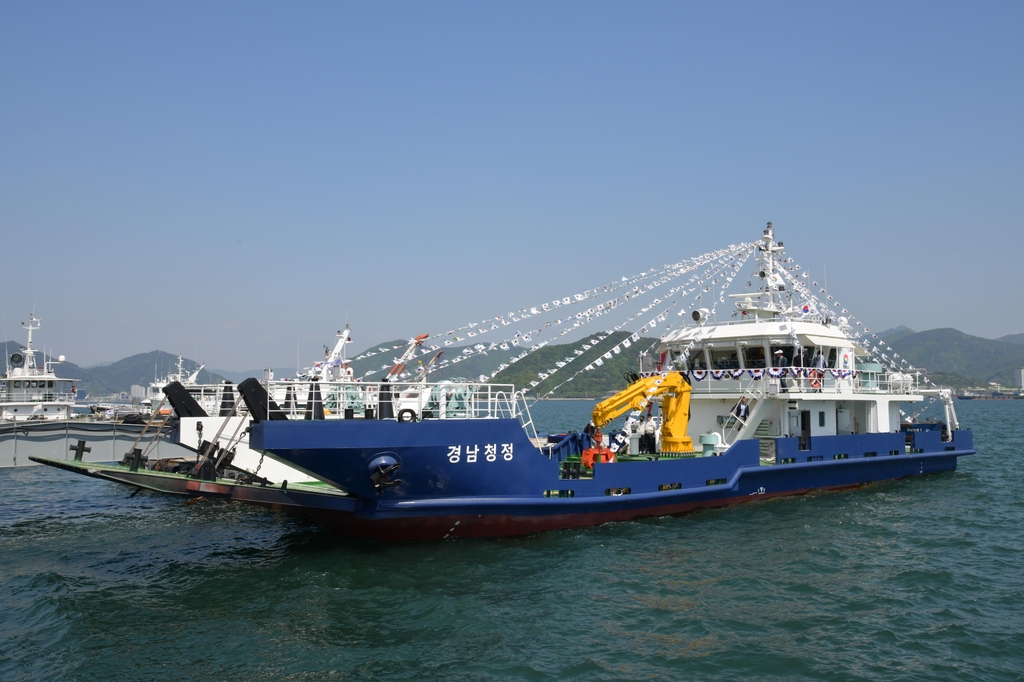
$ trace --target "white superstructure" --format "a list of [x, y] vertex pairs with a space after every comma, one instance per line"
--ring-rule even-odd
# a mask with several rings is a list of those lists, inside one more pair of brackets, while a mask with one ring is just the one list
[[[681, 370], [692, 384], [689, 430], [695, 441], [699, 435], [710, 436], [722, 451], [738, 439], [797, 437], [804, 445], [814, 436], [895, 432], [901, 429], [901, 405], [920, 402], [930, 395], [942, 398], [948, 424], [957, 428], [950, 392], [922, 386], [919, 373], [896, 369], [871, 356], [846, 317], [836, 316], [785, 267], [792, 259], [784, 259], [783, 243], [775, 241], [772, 226], [769, 222], [755, 253], [758, 261], [753, 278], [760, 282], [754, 291], [729, 295], [737, 314], [726, 323], [715, 322], [716, 312], [702, 308], [692, 311], [692, 324], [664, 335], [658, 349], [662, 359], [662, 370]], [[736, 417], [738, 402], [746, 397], [745, 418]]]
[[[198, 376], [206, 364], [201, 364], [191, 372], [185, 371], [183, 358], [180, 352], [177, 359], [177, 372], [170, 372], [161, 379], [155, 378], [149, 385], [147, 394], [143, 403], [153, 409], [157, 409], [164, 397], [162, 390], [166, 385], [176, 381], [182, 384], [209, 413], [216, 413], [221, 397], [222, 385], [204, 385], [198, 383]], [[166, 414], [170, 413], [169, 406], [165, 405], [161, 410]]]
[[66, 359], [61, 355], [56, 362], [44, 355], [42, 367], [36, 361], [37, 350], [33, 347], [33, 333], [39, 329], [41, 321], [31, 314], [29, 324], [21, 323], [28, 333], [27, 345], [6, 357], [6, 371], [0, 379], [0, 420], [21, 421], [59, 420], [71, 418], [76, 400], [76, 390], [73, 379], [59, 378], [52, 368]]

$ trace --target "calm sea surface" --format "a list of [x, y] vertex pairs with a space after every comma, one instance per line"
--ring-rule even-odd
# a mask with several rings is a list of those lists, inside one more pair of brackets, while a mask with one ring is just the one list
[[[583, 680], [780, 679], [1006, 680], [1024, 678], [1024, 502], [1022, 496], [1024, 401], [957, 403], [962, 423], [973, 428], [979, 455], [962, 459], [957, 473], [873, 485], [860, 490], [757, 502], [734, 508], [508, 540], [389, 546], [338, 540], [302, 520], [244, 505], [210, 501], [192, 504], [127, 488], [44, 467], [0, 471], [0, 679], [171, 679]], [[547, 402], [533, 407], [534, 417], [546, 431], [583, 427], [591, 402]]]

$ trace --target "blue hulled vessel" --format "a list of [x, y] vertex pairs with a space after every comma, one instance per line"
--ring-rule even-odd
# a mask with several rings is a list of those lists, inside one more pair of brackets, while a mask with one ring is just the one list
[[[622, 391], [595, 405], [592, 422], [582, 432], [548, 436], [535, 434], [525, 394], [508, 385], [483, 382], [311, 384], [304, 418], [297, 421], [271, 399], [280, 389], [249, 380], [239, 385], [252, 419], [250, 447], [343, 491], [302, 508], [325, 527], [346, 535], [385, 540], [405, 540], [508, 536], [670, 514], [779, 496], [855, 487], [881, 481], [955, 470], [959, 456], [974, 454], [971, 431], [959, 426], [950, 392], [929, 385], [921, 372], [896, 355], [827, 295], [818, 297], [807, 277], [786, 255], [769, 222], [760, 240], [673, 266], [672, 277], [690, 275], [690, 281], [669, 293], [699, 295], [689, 307], [681, 306], [687, 325], [664, 332], [653, 353], [657, 365], [627, 376]], [[757, 262], [745, 292], [724, 293], [748, 260]], [[626, 414], [622, 429], [603, 436], [600, 429]], [[914, 411], [932, 406], [940, 418], [923, 422]], [[605, 356], [630, 348], [640, 332], [626, 338]], [[589, 309], [590, 315], [616, 306], [613, 298]], [[662, 312], [640, 330], [645, 332], [667, 316]]]

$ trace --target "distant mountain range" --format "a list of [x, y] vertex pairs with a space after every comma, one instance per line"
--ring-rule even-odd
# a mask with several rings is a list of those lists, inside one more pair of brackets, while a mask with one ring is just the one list
[[[493, 383], [512, 383], [518, 388], [530, 388], [530, 381], [541, 382], [529, 392], [537, 396], [546, 393], [598, 358], [602, 359], [602, 365], [579, 375], [556, 392], [554, 397], [596, 397], [623, 386], [622, 372], [638, 370], [638, 349], [646, 349], [654, 343], [654, 339], [640, 339], [629, 352], [620, 352], [608, 360], [601, 357], [626, 336], [627, 332], [618, 332], [598, 341], [597, 336], [606, 336], [605, 331], [570, 344], [550, 345], [540, 349], [515, 363], [509, 363], [510, 358], [522, 352], [523, 347], [513, 347], [506, 351], [496, 348], [487, 352], [462, 353], [469, 345], [444, 347], [441, 359], [450, 363], [430, 374], [432, 380], [459, 378], [477, 380], [482, 375], [488, 376], [502, 364], [511, 365], [493, 378]], [[354, 358], [368, 352], [375, 352], [372, 356], [351, 362], [355, 377], [363, 377], [367, 371], [373, 371], [369, 379], [378, 379], [400, 356], [409, 343], [406, 339], [394, 339], [348, 355]], [[263, 369], [240, 372], [216, 369], [215, 373], [237, 383], [247, 377], [262, 377]], [[294, 377], [295, 368], [273, 368], [276, 378]], [[415, 371], [419, 361], [426, 362], [434, 353], [417, 355], [409, 364], [409, 371]], [[584, 344], [593, 345], [577, 358], [573, 353]], [[565, 363], [567, 356], [576, 358], [563, 369], [558, 369], [557, 362]], [[543, 382], [539, 376], [542, 372], [551, 376]], [[551, 375], [550, 369], [560, 370]]]
[[898, 327], [886, 330], [878, 333], [878, 336], [890, 344], [903, 338], [917, 333], [915, 331], [905, 326], [901, 325]]
[[[612, 354], [610, 359], [601, 357], [627, 336], [627, 332], [599, 332], [569, 344], [552, 344], [537, 350], [516, 363], [509, 360], [524, 350], [522, 346], [503, 351], [499, 348], [467, 355], [463, 351], [470, 347], [465, 345], [445, 347], [441, 359], [451, 363], [430, 374], [433, 380], [456, 378], [478, 379], [482, 375], [488, 376], [502, 364], [510, 365], [492, 379], [492, 383], [513, 384], [518, 388], [529, 388], [532, 395], [543, 395], [568, 379], [575, 377], [556, 391], [552, 397], [597, 397], [624, 386], [623, 372], [638, 370], [638, 351], [649, 347], [656, 340], [643, 338], [633, 344], [630, 350]], [[384, 348], [392, 349], [352, 363], [355, 376], [362, 376], [368, 369], [376, 370], [372, 378], [377, 378], [385, 367], [390, 368], [406, 346], [407, 341], [397, 340], [376, 345], [373, 350]], [[417, 356], [408, 366], [414, 371], [418, 360], [425, 361], [431, 357], [431, 353]], [[600, 358], [603, 363], [574, 377], [575, 373]], [[591, 347], [577, 357], [574, 352], [585, 344]], [[531, 381], [540, 382], [534, 387], [529, 386]], [[541, 373], [549, 375], [547, 379], [540, 378]], [[565, 362], [570, 357], [575, 359], [570, 363]]]
[[[656, 339], [643, 337], [633, 343], [629, 349], [621, 349], [617, 355], [611, 350], [629, 336], [630, 332], [614, 332], [602, 340], [597, 340], [597, 336], [604, 336], [606, 331], [569, 344], [550, 345], [536, 351], [501, 372], [492, 381], [496, 383], [512, 383], [518, 388], [529, 388], [531, 381], [539, 381], [538, 386], [530, 388], [530, 396], [540, 397], [562, 384], [551, 397], [566, 397], [597, 398], [625, 387], [628, 383], [623, 377], [624, 372], [638, 372], [640, 352], [649, 349]], [[574, 353], [584, 344], [592, 346], [577, 357]], [[557, 363], [565, 363], [569, 358], [576, 358], [559, 369]], [[593, 363], [593, 369], [588, 372], [584, 368]], [[545, 380], [540, 377], [541, 373], [549, 375]], [[611, 351], [611, 358], [603, 357]], [[551, 374], [551, 369], [557, 369], [557, 373]]]
[[[389, 368], [394, 365], [394, 360], [404, 351], [409, 341], [400, 339], [377, 344], [373, 347], [357, 353], [346, 353], [351, 357], [356, 357], [368, 351], [375, 351], [376, 355], [360, 360], [351, 361], [351, 366], [356, 377], [360, 377], [369, 370], [380, 370], [384, 364]], [[262, 378], [264, 370], [262, 368], [242, 371], [237, 371], [218, 369], [210, 370], [236, 383], [250, 377]], [[275, 379], [295, 378], [297, 372], [296, 367], [272, 367]], [[308, 368], [312, 363], [307, 361], [303, 366], [302, 370]], [[386, 347], [386, 352], [379, 350]]]
[[[219, 369], [210, 369], [213, 374], [220, 376], [237, 384], [247, 378], [253, 377], [262, 380], [264, 369], [239, 371], [235, 371]], [[277, 367], [271, 368], [275, 379], [293, 378], [296, 373], [295, 367], [286, 368]]]
[[957, 388], [987, 386], [989, 382], [997, 382], [1006, 387], [1014, 387], [1014, 372], [1024, 368], [1024, 342], [1005, 342], [1006, 338], [1018, 338], [1022, 335], [1014, 335], [997, 340], [992, 340], [969, 335], [952, 328], [943, 328], [903, 335], [894, 341], [885, 338], [889, 345], [911, 364], [928, 369], [929, 377], [937, 383]]
[[[936, 383], [957, 388], [987, 386], [989, 382], [997, 382], [1007, 387], [1014, 386], [1015, 372], [1024, 368], [1024, 334], [1011, 334], [992, 340], [966, 334], [955, 329], [947, 328], [916, 332], [903, 325], [878, 333], [880, 337], [910, 364], [925, 368]], [[584, 339], [571, 343], [545, 346], [506, 368], [492, 380], [496, 383], [514, 383], [518, 389], [528, 387], [531, 381], [541, 382], [529, 392], [539, 397], [600, 357], [603, 364], [576, 376], [555, 393], [555, 397], [597, 397], [622, 387], [622, 372], [638, 370], [638, 351], [652, 347], [655, 339], [641, 339], [629, 349], [606, 359], [601, 357], [626, 336], [627, 332], [616, 332], [595, 344], [582, 355], [562, 368], [557, 367], [590, 340]], [[130, 356], [112, 363], [85, 368], [67, 361], [56, 367], [58, 375], [76, 379], [78, 387], [93, 397], [127, 392], [134, 383], [144, 386], [176, 369], [177, 356], [162, 350]], [[462, 355], [464, 347], [445, 347], [444, 359], [464, 358], [431, 374], [432, 380], [459, 377], [476, 379], [481, 375], [488, 375], [513, 355], [513, 350]], [[355, 376], [360, 377], [369, 370], [377, 371], [370, 378], [376, 378], [399, 357], [408, 342], [401, 338], [369, 348], [377, 354], [352, 363]], [[214, 383], [230, 380], [236, 383], [248, 377], [262, 377], [263, 370], [234, 371], [213, 369], [200, 372], [199, 382]], [[294, 377], [295, 368], [273, 368], [276, 378]], [[5, 357], [20, 349], [18, 342], [9, 341], [2, 344]], [[417, 359], [425, 361], [431, 355], [419, 355], [409, 366], [415, 371]], [[198, 366], [194, 360], [185, 360], [186, 369]], [[366, 351], [348, 354], [355, 358]], [[540, 373], [550, 375], [542, 381]]]
[[[1024, 369], [1024, 335], [1012, 335], [993, 340], [974, 336], [949, 328], [917, 332], [903, 325], [878, 334], [909, 364], [926, 369], [930, 378], [938, 384], [955, 388], [985, 387], [991, 382], [997, 382], [1006, 387], [1014, 386], [1015, 372]], [[636, 371], [638, 364], [636, 352], [615, 356], [603, 366], [582, 374], [558, 391], [557, 397], [599, 396], [622, 385], [622, 371]], [[513, 383], [518, 387], [528, 386], [530, 381], [538, 380], [540, 371], [548, 374], [556, 359], [563, 359], [579, 346], [578, 342], [559, 346], [548, 346], [533, 353], [495, 377], [494, 382]], [[573, 364], [573, 372], [600, 356], [627, 334], [620, 332], [611, 336]], [[570, 376], [564, 369], [530, 391], [535, 395], [541, 395]], [[650, 348], [655, 339], [643, 339], [629, 350]]]
[[1019, 334], [1013, 334], [1004, 336], [997, 339], [997, 341], [1007, 343], [1020, 344], [1024, 345], [1024, 333]]
[[[112, 363], [85, 368], [68, 361], [55, 366], [54, 370], [58, 376], [76, 380], [75, 385], [81, 391], [86, 391], [91, 398], [128, 392], [133, 384], [147, 386], [154, 380], [154, 375], [161, 379], [172, 371], [177, 371], [177, 355], [158, 350], [147, 353], [137, 354]], [[224, 376], [203, 369], [198, 378], [199, 383], [217, 383], [225, 380]], [[5, 358], [22, 347], [19, 343], [12, 341], [2, 343]], [[199, 364], [192, 360], [184, 359], [186, 371], [195, 369]], [[37, 354], [37, 361], [42, 363], [42, 353]]]

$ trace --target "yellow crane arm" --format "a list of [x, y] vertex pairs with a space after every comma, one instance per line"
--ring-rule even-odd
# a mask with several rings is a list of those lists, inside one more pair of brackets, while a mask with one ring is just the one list
[[592, 414], [593, 424], [599, 428], [628, 411], [644, 409], [655, 396], [662, 396], [662, 410], [663, 422], [661, 432], [661, 448], [663, 452], [687, 452], [693, 450], [692, 440], [686, 435], [688, 423], [691, 386], [680, 372], [671, 372], [664, 377], [657, 375], [638, 380], [620, 392], [596, 405]]
[[668, 378], [656, 375], [636, 381], [618, 393], [598, 403], [593, 410], [592, 419], [595, 426], [599, 428], [604, 426], [619, 416], [630, 410], [639, 410], [645, 408], [652, 397], [662, 392]]

